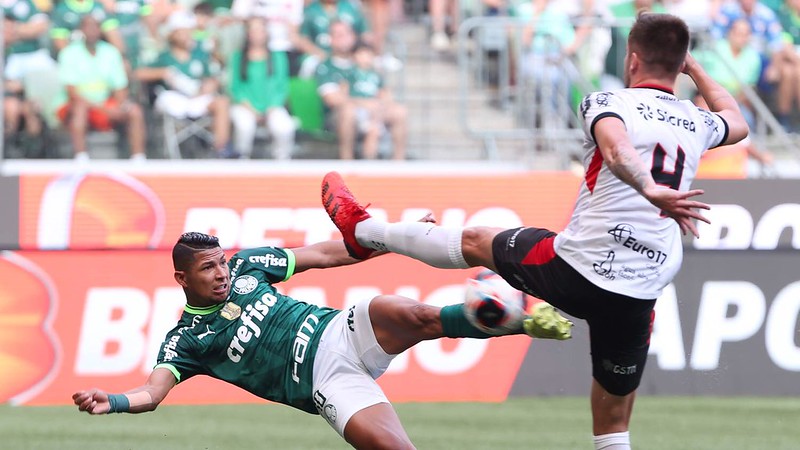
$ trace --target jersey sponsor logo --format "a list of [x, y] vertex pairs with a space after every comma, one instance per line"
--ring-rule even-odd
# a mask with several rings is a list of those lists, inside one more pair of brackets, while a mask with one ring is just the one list
[[237, 258], [236, 264], [234, 266], [230, 274], [231, 278], [236, 278], [238, 271], [240, 268], [244, 260], [241, 258]]
[[612, 235], [615, 241], [624, 247], [642, 255], [652, 261], [663, 265], [667, 258], [667, 254], [659, 250], [650, 248], [640, 242], [634, 237], [635, 229], [632, 225], [625, 223], [619, 223], [613, 229], [608, 230], [608, 234]]
[[702, 110], [700, 110], [703, 116], [704, 124], [708, 127], [712, 129], [716, 133], [720, 132], [719, 131], [719, 127], [718, 123], [712, 116], [710, 112], [700, 109]]
[[315, 390], [313, 394], [313, 400], [317, 409], [322, 413], [325, 404], [327, 400], [327, 399], [319, 390]]
[[630, 281], [636, 278], [637, 274], [636, 270], [628, 266], [623, 265], [617, 274], [619, 277]]
[[328, 404], [324, 406], [324, 415], [329, 422], [332, 423], [336, 423], [337, 415], [337, 411], [335, 406], [331, 404]]
[[265, 318], [269, 312], [271, 307], [275, 305], [277, 301], [277, 297], [270, 293], [265, 293], [261, 298], [253, 303], [246, 306], [240, 317], [242, 324], [237, 330], [229, 345], [227, 352], [228, 358], [234, 363], [238, 363], [246, 350], [245, 345], [254, 338], [258, 339], [261, 335], [262, 331], [259, 325]]
[[660, 122], [664, 122], [678, 128], [682, 128], [691, 132], [696, 132], [696, 127], [695, 122], [685, 118], [672, 115], [667, 111], [659, 108], [653, 110], [650, 106], [640, 102], [637, 109], [642, 117], [647, 121], [654, 119]]
[[200, 316], [194, 316], [192, 320], [192, 324], [189, 326], [185, 326], [179, 329], [177, 333], [169, 338], [166, 342], [162, 349], [164, 353], [163, 362], [169, 361], [178, 356], [176, 351], [178, 343], [185, 331], [189, 329], [193, 329], [199, 322], [203, 318]]
[[199, 335], [198, 336], [198, 340], [201, 340], [205, 337], [209, 335], [216, 334], [216, 332], [210, 329], [209, 325], [206, 325], [206, 327], [207, 331]]
[[163, 361], [169, 361], [178, 356], [176, 350], [178, 341], [182, 338], [180, 334], [176, 334], [171, 337], [167, 342], [162, 349], [164, 353]]
[[613, 262], [615, 258], [615, 253], [613, 250], [608, 252], [606, 259], [602, 262], [593, 264], [593, 268], [597, 274], [611, 280], [615, 280], [615, 272], [613, 269]]
[[292, 349], [293, 353], [293, 363], [292, 378], [295, 383], [300, 383], [300, 378], [298, 373], [300, 366], [304, 363], [306, 353], [311, 337], [314, 333], [319, 322], [319, 318], [312, 314], [309, 314], [305, 319], [296, 334]]
[[580, 112], [582, 117], [585, 118], [586, 115], [591, 106], [591, 96], [585, 96], [583, 100], [580, 107]]
[[267, 254], [263, 255], [254, 255], [249, 257], [248, 261], [253, 264], [262, 264], [266, 267], [286, 267], [288, 263], [287, 262], [287, 258], [283, 257], [278, 257], [272, 254]]
[[609, 92], [601, 92], [596, 95], [595, 100], [598, 106], [601, 107], [608, 107], [609, 105], [609, 99], [613, 94]]
[[348, 329], [352, 332], [354, 332], [354, 313], [355, 305], [349, 308], [348, 316], [347, 321]]
[[258, 283], [257, 279], [250, 275], [243, 275], [235, 279], [233, 283], [233, 289], [237, 294], [244, 295], [249, 293], [253, 291], [257, 287]]
[[654, 116], [652, 111], [649, 105], [645, 105], [644, 103], [639, 103], [638, 107], [637, 105], [637, 110], [640, 114], [645, 120], [649, 120], [653, 118]]
[[518, 235], [523, 231], [524, 231], [524, 228], [520, 228], [520, 229], [514, 232], [509, 238], [507, 242], [507, 247], [510, 248], [514, 248], [515, 246]]
[[663, 265], [667, 258], [667, 254], [659, 250], [652, 249], [643, 244], [638, 242], [635, 238], [631, 236], [626, 239], [622, 244], [622, 246], [627, 248], [646, 257], [646, 258], [659, 264]]
[[638, 368], [636, 364], [627, 366], [617, 364], [605, 358], [602, 362], [603, 369], [608, 372], [618, 375], [634, 375], [638, 372]]
[[612, 229], [607, 232], [614, 237], [615, 242], [619, 243], [625, 241], [628, 237], [632, 236], [636, 229], [631, 225], [626, 223], [621, 223], [617, 225]]
[[241, 307], [235, 304], [227, 301], [220, 313], [222, 317], [230, 321], [236, 320], [241, 314]]

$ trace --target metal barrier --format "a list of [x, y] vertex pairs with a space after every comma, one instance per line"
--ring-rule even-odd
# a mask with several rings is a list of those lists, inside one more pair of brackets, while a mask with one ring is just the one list
[[[575, 101], [589, 93], [606, 87], [593, 85], [577, 66], [573, 58], [565, 56], [555, 38], [549, 37], [546, 51], [540, 56], [526, 54], [521, 37], [525, 23], [510, 17], [472, 17], [462, 22], [457, 34], [459, 70], [459, 123], [466, 134], [483, 142], [483, 156], [487, 159], [497, 159], [497, 140], [522, 140], [527, 150], [558, 151], [564, 160], [580, 151], [583, 135]], [[743, 91], [753, 108], [758, 124], [753, 133], [756, 140], [768, 142], [769, 148], [785, 148], [796, 157], [800, 157], [800, 149], [795, 141], [783, 128], [763, 100], [753, 88], [743, 83]], [[477, 120], [469, 106], [469, 99], [482, 92], [495, 95], [499, 107], [513, 116], [514, 126], [505, 128], [493, 127]], [[630, 27], [631, 21], [590, 20], [596, 30], [606, 30], [609, 35], [609, 46], [617, 27]], [[612, 66], [621, 67], [625, 49], [619, 47], [621, 35], [617, 35], [617, 49], [608, 48], [607, 62]], [[693, 36], [700, 46], [710, 41], [706, 30], [695, 30]], [[495, 80], [488, 79], [487, 69], [491, 64], [495, 64]], [[486, 58], [490, 53], [493, 57], [491, 61]], [[735, 75], [735, 68], [729, 67]]]
[[[559, 151], [565, 164], [571, 154], [580, 150], [583, 134], [575, 110], [571, 105], [572, 89], [578, 89], [582, 96], [592, 91], [592, 87], [569, 58], [564, 57], [556, 39], [548, 38], [545, 52], [538, 54], [523, 51], [522, 32], [525, 24], [514, 18], [502, 17], [473, 17], [462, 22], [457, 34], [458, 50], [458, 62], [460, 69], [460, 94], [459, 121], [466, 134], [483, 142], [485, 159], [497, 159], [497, 140], [523, 140], [527, 150]], [[490, 86], [489, 91], [496, 91], [496, 102], [500, 108], [513, 116], [513, 126], [501, 129], [477, 125], [470, 115], [468, 100], [471, 94], [492, 84], [496, 85], [496, 89]], [[495, 80], [487, 80], [487, 55], [493, 55], [491, 64], [496, 64]]]
[[[760, 141], [766, 141], [770, 148], [782, 147], [790, 151], [796, 157], [800, 157], [800, 148], [797, 143], [786, 131], [753, 87], [743, 81], [736, 67], [732, 66], [728, 61], [721, 59], [727, 69], [731, 71], [737, 81], [741, 84], [742, 92], [752, 107], [756, 123], [756, 130], [751, 130], [751, 138]], [[696, 34], [700, 45], [703, 50], [711, 52], [721, 58], [717, 48], [713, 44], [713, 39], [708, 32]]]

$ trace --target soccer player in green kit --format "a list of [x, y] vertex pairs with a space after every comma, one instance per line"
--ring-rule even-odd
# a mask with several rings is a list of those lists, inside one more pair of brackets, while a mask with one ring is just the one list
[[[358, 303], [344, 311], [308, 304], [280, 294], [273, 285], [307, 269], [335, 267], [357, 263], [342, 241], [327, 241], [293, 249], [265, 247], [239, 251], [229, 262], [215, 237], [195, 232], [183, 233], [173, 249], [174, 278], [183, 288], [188, 302], [177, 326], [168, 333], [159, 353], [157, 363], [145, 384], [121, 394], [111, 394], [95, 389], [76, 392], [72, 399], [79, 409], [95, 415], [116, 412], [140, 413], [154, 410], [176, 384], [196, 375], [207, 375], [236, 385], [260, 397], [314, 414], [321, 414], [348, 443], [357, 448], [414, 448], [391, 404], [375, 381], [387, 368], [393, 357], [421, 341], [445, 337], [489, 338], [465, 319], [462, 303], [440, 308], [395, 295], [381, 295]], [[552, 310], [542, 314], [537, 309], [535, 319], [543, 319], [540, 329], [528, 332], [533, 336], [565, 339], [569, 337], [569, 323]]]

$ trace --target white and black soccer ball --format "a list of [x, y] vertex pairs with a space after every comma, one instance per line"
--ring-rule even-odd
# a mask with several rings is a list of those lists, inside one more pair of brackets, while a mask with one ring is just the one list
[[484, 271], [472, 278], [467, 280], [464, 302], [464, 309], [466, 317], [471, 324], [485, 333], [496, 335], [505, 335], [519, 330], [527, 314], [527, 303], [525, 294], [512, 287], [498, 275], [490, 271]]

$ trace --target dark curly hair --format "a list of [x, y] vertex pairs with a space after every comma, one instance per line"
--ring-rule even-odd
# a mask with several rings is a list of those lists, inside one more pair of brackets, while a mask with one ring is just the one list
[[172, 255], [173, 265], [175, 270], [187, 270], [191, 265], [194, 259], [194, 255], [199, 251], [217, 248], [220, 247], [218, 238], [201, 232], [187, 232], [182, 234], [172, 249]]

